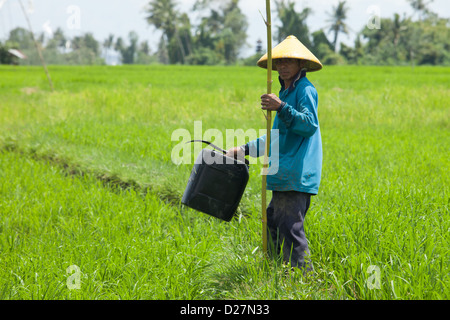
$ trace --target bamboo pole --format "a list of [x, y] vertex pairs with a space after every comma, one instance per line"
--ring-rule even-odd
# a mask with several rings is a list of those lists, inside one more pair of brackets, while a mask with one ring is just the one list
[[36, 40], [35, 39], [34, 34], [32, 29], [31, 24], [25, 9], [23, 5], [21, 0], [19, 0], [19, 3], [27, 21], [31, 35], [40, 59], [45, 72], [50, 86], [52, 92], [54, 89], [53, 83], [52, 81], [49, 73], [46, 66], [42, 53]]
[[[267, 212], [266, 208], [267, 203], [266, 196], [267, 192], [266, 188], [267, 184], [267, 176], [269, 164], [268, 161], [268, 155], [270, 147], [271, 134], [272, 118], [271, 110], [267, 110], [266, 119], [266, 133], [265, 150], [263, 166], [262, 183], [262, 230], [263, 246], [263, 250], [266, 255], [268, 254], [267, 237]], [[272, 88], [272, 42], [271, 21], [271, 17], [270, 0], [266, 0], [266, 21], [265, 21], [267, 28], [267, 53], [268, 57], [267, 62], [267, 94], [271, 94]]]

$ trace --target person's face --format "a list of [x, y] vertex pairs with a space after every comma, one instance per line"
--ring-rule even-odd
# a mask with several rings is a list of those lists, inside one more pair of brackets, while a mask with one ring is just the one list
[[285, 81], [290, 80], [300, 71], [301, 67], [301, 60], [297, 59], [285, 58], [281, 58], [283, 59], [274, 59], [274, 64], [277, 69], [278, 72], [281, 79]]

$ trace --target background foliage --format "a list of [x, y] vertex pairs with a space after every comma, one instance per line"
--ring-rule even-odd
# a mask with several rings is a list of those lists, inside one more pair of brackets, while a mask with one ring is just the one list
[[[158, 48], [151, 48], [146, 41], [139, 42], [139, 34], [130, 30], [127, 40], [112, 34], [102, 41], [95, 39], [91, 33], [69, 39], [60, 28], [49, 38], [43, 33], [36, 36], [39, 45], [48, 64], [76, 64], [81, 65], [104, 64], [111, 53], [119, 54], [122, 64], [155, 64], [226, 65], [254, 65], [263, 52], [259, 42], [256, 47], [255, 54], [248, 57], [241, 56], [242, 48], [247, 45], [247, 33], [248, 23], [245, 14], [239, 7], [239, 0], [197, 0], [189, 13], [179, 11], [177, 0], [150, 0], [146, 8], [147, 22], [162, 33]], [[422, 0], [408, 0], [414, 10], [412, 16], [401, 16], [395, 13], [393, 17], [381, 17], [379, 27], [371, 28], [364, 26], [357, 32], [353, 47], [339, 42], [339, 36], [351, 32], [346, 24], [347, 14], [351, 4], [346, 1], [338, 1], [328, 14], [329, 18], [320, 30], [310, 30], [307, 20], [313, 9], [306, 7], [299, 13], [295, 8], [295, 0], [276, 0], [274, 4], [274, 37], [278, 43], [288, 35], [295, 35], [325, 64], [408, 65], [450, 65], [450, 21], [427, 8], [429, 3]], [[22, 28], [16, 28], [10, 32], [9, 38], [5, 42], [0, 44], [0, 63], [7, 64], [15, 63], [36, 65], [40, 62], [29, 31]], [[29, 59], [19, 60], [8, 53], [11, 48], [20, 49]], [[200, 20], [196, 25], [192, 22], [189, 14], [194, 12], [200, 15]]]

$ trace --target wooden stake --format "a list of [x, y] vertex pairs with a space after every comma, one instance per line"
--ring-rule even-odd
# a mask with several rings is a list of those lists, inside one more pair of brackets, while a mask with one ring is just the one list
[[43, 67], [47, 77], [51, 90], [52, 92], [54, 89], [54, 87], [45, 63], [42, 53], [36, 40], [35, 39], [34, 34], [32, 30], [31, 24], [27, 15], [24, 7], [21, 0], [19, 0], [19, 3], [27, 21], [32, 38], [41, 61]]
[[[269, 164], [268, 161], [268, 155], [270, 147], [271, 134], [272, 118], [271, 110], [267, 110], [266, 119], [266, 138], [264, 160], [263, 164], [262, 185], [262, 230], [263, 246], [263, 250], [266, 255], [268, 254], [267, 235], [267, 212], [266, 208], [267, 203], [266, 196], [267, 176]], [[266, 0], [266, 21], [265, 21], [267, 28], [267, 53], [268, 57], [267, 64], [267, 94], [271, 94], [272, 88], [272, 42], [271, 21], [271, 17], [270, 0]]]

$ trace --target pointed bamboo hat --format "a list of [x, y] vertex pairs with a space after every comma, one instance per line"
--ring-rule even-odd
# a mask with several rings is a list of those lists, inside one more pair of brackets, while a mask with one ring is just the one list
[[[272, 59], [291, 58], [298, 59], [306, 61], [305, 67], [307, 72], [318, 71], [322, 68], [322, 64], [295, 36], [291, 35], [275, 47], [273, 48], [272, 53]], [[267, 61], [268, 57], [267, 53], [261, 57], [257, 64], [260, 68], [267, 68]], [[272, 69], [277, 71], [275, 64], [273, 64]]]

